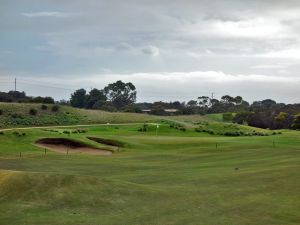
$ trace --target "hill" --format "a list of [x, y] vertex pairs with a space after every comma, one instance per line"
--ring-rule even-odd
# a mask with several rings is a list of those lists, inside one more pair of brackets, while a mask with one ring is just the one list
[[0, 103], [0, 128], [16, 127], [35, 126], [58, 125], [71, 125], [86, 124], [109, 123], [128, 123], [151, 122], [156, 121], [157, 117], [149, 115], [143, 114], [128, 113], [114, 112], [109, 112], [98, 110], [92, 110], [80, 109], [67, 106], [58, 106], [57, 109], [55, 105], [47, 104], [16, 103]]

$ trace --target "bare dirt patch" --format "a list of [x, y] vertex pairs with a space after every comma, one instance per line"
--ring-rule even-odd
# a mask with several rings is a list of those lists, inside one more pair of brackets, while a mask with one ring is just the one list
[[37, 141], [36, 140], [36, 145], [40, 147], [44, 148], [57, 152], [66, 154], [75, 153], [84, 153], [94, 155], [111, 155], [112, 153], [111, 151], [107, 150], [100, 149], [92, 147], [78, 141], [73, 140], [64, 138], [44, 138]]

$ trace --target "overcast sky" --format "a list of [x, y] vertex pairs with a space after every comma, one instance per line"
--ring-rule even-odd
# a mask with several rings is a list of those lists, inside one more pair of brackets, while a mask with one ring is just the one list
[[134, 83], [138, 91], [138, 101], [173, 100], [185, 101], [213, 93], [218, 98], [225, 94], [240, 95], [249, 101], [271, 98], [281, 102], [300, 103], [300, 0], [294, 0], [161, 0], [4, 0], [0, 0], [0, 91], [6, 91], [14, 88], [13, 79], [17, 76], [17, 88], [31, 95], [49, 95], [59, 99], [68, 99], [72, 91], [79, 88], [102, 88], [109, 83], [119, 79]]

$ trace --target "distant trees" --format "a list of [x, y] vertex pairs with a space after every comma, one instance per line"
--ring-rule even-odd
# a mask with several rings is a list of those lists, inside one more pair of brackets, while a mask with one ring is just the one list
[[54, 104], [55, 101], [54, 100], [52, 97], [45, 97], [37, 96], [39, 97], [31, 98], [33, 99], [29, 102], [34, 103], [39, 103], [50, 104]]
[[300, 128], [300, 114], [296, 115], [295, 114], [293, 121], [291, 125], [291, 128], [297, 130], [295, 129], [299, 130]]
[[85, 89], [81, 89], [77, 90], [71, 95], [70, 102], [71, 106], [80, 108], [97, 109], [104, 109], [109, 111], [122, 110], [136, 102], [136, 90], [135, 86], [131, 83], [124, 83], [120, 81], [107, 85], [104, 89], [100, 90], [95, 88], [91, 90], [88, 95]]
[[245, 112], [237, 113], [233, 119], [233, 123], [234, 122], [241, 124], [248, 124], [246, 125], [267, 129], [265, 128], [274, 129], [299, 129], [300, 127], [300, 123], [299, 116], [297, 115], [293, 115], [285, 112], [281, 112], [277, 114], [275, 112], [269, 111], [268, 110], [264, 111], [258, 110], [260, 111], [252, 112]]
[[14, 91], [10, 91], [8, 92], [0, 92], [0, 102], [11, 102], [30, 103], [37, 103], [52, 104], [54, 103], [54, 99], [51, 97], [40, 97], [42, 96], [34, 97], [26, 96], [26, 93], [24, 92]]
[[[135, 87], [131, 82], [125, 83], [120, 80], [106, 86], [102, 89], [94, 88], [88, 92], [84, 89], [79, 89], [72, 93], [70, 101], [62, 100], [51, 107], [51, 111], [59, 111], [59, 105], [70, 105], [74, 107], [92, 109], [99, 109], [109, 111], [120, 111], [140, 113], [143, 112], [158, 115], [182, 115], [199, 114], [222, 113], [224, 121], [232, 122], [242, 124], [263, 128], [276, 129], [300, 129], [300, 104], [288, 104], [278, 103], [271, 99], [267, 99], [260, 101], [254, 101], [251, 105], [240, 96], [235, 96], [225, 95], [218, 99], [205, 96], [201, 96], [196, 99], [189, 100], [187, 103], [178, 101], [168, 102], [164, 102], [160, 101], [152, 103], [136, 103], [137, 92]], [[46, 110], [48, 106], [45, 104], [51, 104], [56, 103], [52, 97], [32, 97], [26, 96], [25, 92], [13, 91], [7, 92], [0, 92], [0, 101], [5, 102], [9, 102], [42, 103], [41, 109]], [[33, 115], [37, 114], [33, 109], [29, 113]], [[2, 112], [0, 109], [0, 116]]]

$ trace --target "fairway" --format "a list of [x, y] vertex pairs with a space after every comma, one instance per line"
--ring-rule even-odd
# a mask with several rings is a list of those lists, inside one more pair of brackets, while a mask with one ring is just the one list
[[[98, 125], [85, 127], [83, 132], [74, 132], [75, 127], [20, 130], [18, 135], [15, 130], [5, 131], [0, 137], [0, 224], [96, 224], [124, 224], [165, 225], [169, 224], [238, 225], [243, 224], [252, 225], [295, 225], [300, 223], [300, 133], [296, 131], [283, 131], [281, 135], [241, 137], [228, 137], [195, 132], [191, 127], [184, 131], [172, 128], [166, 122], [161, 124], [158, 130], [155, 124], [149, 124], [148, 132], [139, 132], [140, 124], [110, 125]], [[69, 152], [69, 154], [57, 152], [38, 147], [34, 143], [41, 138], [64, 138], [79, 141], [95, 148], [110, 150], [112, 155], [106, 156]]]

